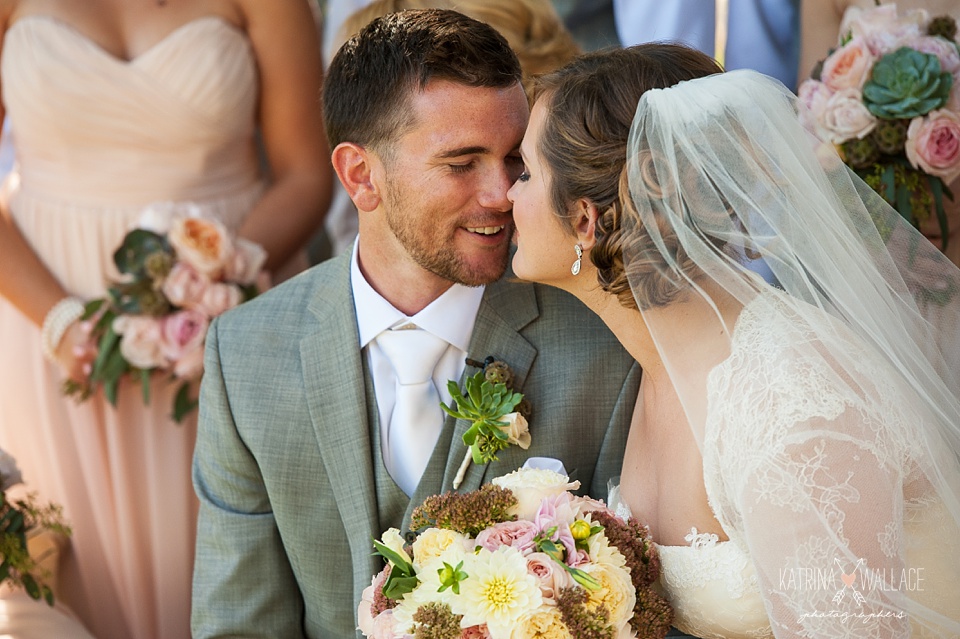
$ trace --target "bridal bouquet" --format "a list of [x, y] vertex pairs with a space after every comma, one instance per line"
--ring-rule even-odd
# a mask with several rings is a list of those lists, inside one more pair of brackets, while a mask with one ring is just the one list
[[945, 245], [948, 232], [942, 197], [954, 198], [946, 185], [960, 175], [960, 50], [956, 41], [957, 23], [949, 16], [931, 18], [923, 9], [899, 15], [894, 4], [865, 9], [851, 8], [844, 16], [839, 43], [799, 87], [798, 93], [815, 120], [809, 124], [820, 136], [837, 145], [846, 163], [915, 227], [935, 213]]
[[111, 405], [116, 405], [119, 381], [130, 376], [141, 384], [144, 403], [149, 403], [151, 373], [157, 371], [166, 372], [181, 383], [174, 401], [173, 418], [178, 422], [197, 405], [189, 393], [190, 384], [202, 375], [204, 338], [211, 319], [253, 297], [265, 286], [265, 273], [261, 270], [267, 255], [261, 246], [240, 238], [232, 238], [220, 221], [193, 216], [172, 217], [166, 228], [149, 219], [165, 217], [148, 210], [142, 226], [127, 233], [112, 259], [122, 277], [108, 289], [107, 297], [88, 301], [82, 319], [91, 325], [91, 337], [98, 346], [97, 356], [84, 383], [66, 382], [65, 392], [83, 401], [100, 385]]
[[667, 602], [651, 588], [660, 573], [659, 557], [646, 529], [632, 518], [624, 522], [599, 501], [571, 494], [580, 484], [550, 470], [522, 469], [499, 478], [477, 491], [462, 494], [451, 492], [429, 498], [413, 512], [411, 526], [420, 531], [409, 545], [397, 529], [390, 529], [373, 545], [388, 563], [365, 590], [358, 611], [360, 629], [365, 636], [380, 639], [534, 639], [652, 638], [666, 636], [673, 614]]
[[51, 606], [54, 601], [52, 590], [43, 582], [43, 571], [29, 553], [27, 543], [27, 532], [33, 529], [45, 529], [65, 535], [70, 535], [70, 529], [62, 521], [61, 508], [55, 504], [38, 505], [35, 494], [29, 494], [24, 499], [9, 500], [6, 491], [22, 481], [20, 471], [11, 455], [0, 449], [0, 583], [9, 583], [12, 587], [21, 588], [34, 600], [44, 599]]

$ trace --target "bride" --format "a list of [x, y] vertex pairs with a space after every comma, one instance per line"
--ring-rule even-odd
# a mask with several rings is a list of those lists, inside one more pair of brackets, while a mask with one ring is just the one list
[[960, 413], [956, 361], [960, 273], [803, 127], [801, 105], [781, 84], [752, 71], [721, 73], [710, 58], [678, 45], [650, 44], [586, 55], [541, 80], [521, 152], [526, 169], [512, 189], [518, 248], [512, 263], [517, 276], [567, 289], [598, 313], [645, 370], [624, 458], [619, 500], [650, 530], [661, 551], [664, 589], [675, 608], [677, 628], [700, 637], [883, 637], [960, 635]]

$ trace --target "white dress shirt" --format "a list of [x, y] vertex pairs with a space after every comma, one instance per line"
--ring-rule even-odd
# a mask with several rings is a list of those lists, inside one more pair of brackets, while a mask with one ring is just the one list
[[459, 381], [465, 367], [465, 361], [484, 287], [471, 287], [455, 284], [425, 308], [411, 317], [398, 310], [385, 299], [368, 283], [360, 270], [358, 261], [359, 237], [353, 248], [351, 271], [351, 282], [358, 324], [360, 347], [364, 353], [374, 383], [380, 423], [380, 438], [383, 457], [389, 459], [388, 429], [395, 403], [396, 374], [389, 360], [379, 347], [375, 339], [382, 331], [409, 323], [413, 324], [448, 342], [447, 349], [440, 358], [434, 371], [433, 379], [442, 401], [449, 406], [452, 399], [447, 389], [448, 380]]

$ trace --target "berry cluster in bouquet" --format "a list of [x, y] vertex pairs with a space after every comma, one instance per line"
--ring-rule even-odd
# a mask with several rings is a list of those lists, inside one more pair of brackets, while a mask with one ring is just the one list
[[865, 9], [850, 8], [844, 16], [839, 44], [814, 70], [811, 78], [801, 83], [797, 92], [813, 117], [811, 129], [837, 146], [845, 162], [909, 222], [918, 227], [935, 214], [945, 248], [949, 228], [942, 198], [954, 198], [947, 185], [960, 175], [960, 57], [955, 20], [948, 16], [932, 18], [922, 9], [899, 15], [894, 4]]
[[673, 615], [668, 603], [652, 588], [660, 573], [659, 557], [646, 529], [632, 518], [624, 522], [600, 501], [572, 494], [580, 484], [550, 470], [522, 469], [496, 479], [476, 491], [465, 493], [450, 492], [428, 498], [414, 511], [410, 525], [418, 531], [404, 538], [397, 529], [389, 529], [374, 546], [387, 565], [364, 591], [358, 612], [360, 629], [365, 636], [380, 639], [531, 639], [535, 637], [591, 639], [653, 638], [667, 635]]
[[70, 528], [63, 523], [61, 506], [54, 504], [38, 504], [36, 493], [31, 493], [22, 498], [12, 499], [7, 496], [7, 490], [22, 482], [21, 474], [14, 458], [0, 448], [0, 583], [5, 583], [14, 588], [22, 588], [34, 600], [44, 599], [51, 607], [54, 602], [53, 592], [44, 582], [44, 571], [30, 555], [27, 543], [27, 533], [33, 530], [47, 530], [67, 536], [71, 534]]
[[115, 407], [120, 379], [129, 377], [140, 383], [144, 403], [150, 402], [150, 378], [154, 372], [164, 372], [180, 383], [174, 402], [172, 417], [178, 422], [198, 405], [190, 394], [190, 385], [202, 375], [204, 343], [210, 320], [255, 296], [267, 286], [268, 280], [262, 268], [266, 258], [265, 250], [258, 244], [230, 235], [220, 221], [199, 216], [191, 209], [184, 215], [162, 215], [162, 211], [147, 209], [140, 226], [128, 232], [112, 258], [121, 278], [107, 289], [107, 297], [88, 301], [82, 317], [97, 348], [97, 355], [84, 382], [67, 381], [64, 391], [81, 401], [89, 397], [97, 387], [102, 387], [107, 400]]

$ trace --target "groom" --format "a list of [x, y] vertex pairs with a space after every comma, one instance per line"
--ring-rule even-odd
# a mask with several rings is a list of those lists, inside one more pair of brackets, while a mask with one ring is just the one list
[[[344, 46], [333, 61], [324, 90], [324, 109], [334, 168], [360, 212], [360, 235], [352, 253], [324, 263], [218, 319], [208, 334], [194, 481], [200, 504], [192, 622], [194, 637], [354, 637], [358, 599], [380, 566], [371, 544], [387, 527], [404, 527], [413, 508], [429, 495], [449, 490], [467, 450], [461, 439], [468, 423], [442, 415], [437, 402], [449, 399], [444, 382], [476, 373], [474, 363], [492, 356], [507, 363], [532, 407], [529, 451], [512, 445], [488, 466], [470, 465], [459, 491], [467, 491], [520, 466], [530, 457], [557, 458], [591, 495], [605, 497], [607, 480], [618, 474], [640, 370], [596, 317], [567, 294], [504, 277], [513, 225], [506, 192], [522, 169], [517, 150], [529, 115], [517, 59], [496, 30], [454, 12], [429, 10], [394, 14], [375, 21]], [[406, 372], [426, 362], [426, 381], [415, 382], [436, 398], [407, 415]]]

